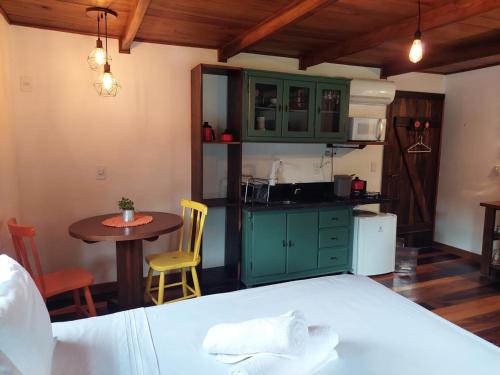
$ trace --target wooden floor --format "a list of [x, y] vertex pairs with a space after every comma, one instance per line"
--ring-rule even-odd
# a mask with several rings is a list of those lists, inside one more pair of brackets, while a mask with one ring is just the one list
[[[493, 283], [481, 277], [479, 273], [479, 265], [469, 260], [431, 248], [419, 250], [417, 272], [412, 275], [403, 275], [391, 274], [374, 277], [372, 278], [377, 281], [433, 312], [493, 343], [500, 346], [500, 283]], [[56, 321], [75, 319], [74, 316], [67, 315], [52, 319]], [[225, 289], [204, 290], [206, 294], [229, 291]], [[98, 310], [99, 316], [111, 312], [106, 308], [102, 308]], [[96, 300], [102, 300], [104, 296], [97, 296]]]
[[479, 265], [469, 260], [431, 248], [419, 250], [417, 271], [415, 275], [405, 276], [392, 274], [374, 277], [372, 278], [418, 304], [465, 329], [495, 344], [500, 346], [500, 283], [494, 283], [480, 276], [479, 271]]

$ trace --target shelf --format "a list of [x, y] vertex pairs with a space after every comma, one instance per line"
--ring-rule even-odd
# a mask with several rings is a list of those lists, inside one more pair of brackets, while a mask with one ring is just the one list
[[346, 142], [349, 144], [354, 144], [367, 146], [365, 145], [386, 145], [389, 143], [385, 141], [357, 141], [351, 140]]
[[211, 142], [203, 141], [204, 144], [241, 144], [241, 141], [236, 141], [236, 140], [228, 142], [220, 141], [221, 140], [217, 140], [213, 141], [209, 141]]
[[209, 199], [203, 199], [203, 203], [209, 207], [235, 207], [240, 206], [240, 202], [229, 202], [227, 198], [211, 198]]
[[262, 110], [276, 110], [276, 107], [264, 107], [256, 106], [255, 109]]

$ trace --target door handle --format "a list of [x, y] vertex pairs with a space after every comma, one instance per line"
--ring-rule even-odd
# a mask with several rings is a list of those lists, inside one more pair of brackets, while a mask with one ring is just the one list
[[294, 246], [294, 242], [293, 242], [290, 240], [289, 239], [288, 246], [290, 247]]
[[287, 244], [286, 240], [283, 240], [282, 243], [283, 247], [286, 247], [287, 245]]
[[318, 107], [318, 114], [321, 113], [321, 107]]
[[284, 111], [287, 112], [288, 112], [288, 107], [287, 103], [284, 107]]
[[278, 112], [281, 112], [282, 108], [282, 104], [279, 104], [278, 107]]

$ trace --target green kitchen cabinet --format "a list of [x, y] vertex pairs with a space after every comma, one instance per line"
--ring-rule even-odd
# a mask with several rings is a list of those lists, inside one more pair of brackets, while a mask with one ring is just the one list
[[286, 271], [286, 252], [287, 248], [286, 239], [286, 216], [285, 212], [273, 211], [254, 216], [251, 223], [252, 228], [251, 235], [251, 240], [254, 246], [250, 263], [252, 274], [257, 277], [271, 275], [284, 274]]
[[317, 86], [316, 97], [315, 137], [321, 139], [336, 140], [345, 141], [347, 133], [347, 125], [348, 119], [347, 115], [348, 109], [348, 105], [347, 86], [345, 85], [320, 82]]
[[318, 215], [317, 210], [309, 212], [297, 211], [299, 212], [289, 211], [287, 215], [287, 265], [286, 269], [288, 273], [311, 270], [317, 268], [317, 251], [316, 251], [318, 239]]
[[351, 267], [352, 249], [352, 208], [344, 206], [324, 209], [311, 208], [253, 211], [249, 209], [243, 209], [242, 227], [243, 233], [241, 279], [245, 285], [250, 286], [267, 283], [348, 271]]
[[349, 95], [349, 80], [340, 78], [333, 78], [247, 70], [244, 76], [243, 124], [242, 135], [243, 141], [270, 142], [284, 142], [316, 143], [343, 142], [347, 140], [348, 105]]
[[283, 89], [283, 80], [269, 77], [261, 77], [251, 76], [249, 79], [249, 92], [252, 94], [249, 96], [248, 121], [248, 135], [256, 137], [280, 137], [283, 117], [283, 107], [282, 103]]

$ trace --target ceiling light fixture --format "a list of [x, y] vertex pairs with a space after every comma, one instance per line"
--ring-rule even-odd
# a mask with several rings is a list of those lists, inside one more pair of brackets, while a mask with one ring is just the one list
[[421, 21], [421, 7], [420, 0], [418, 0], [418, 23], [417, 30], [414, 35], [414, 40], [411, 47], [409, 54], [409, 60], [414, 63], [418, 62], [422, 59], [423, 55], [423, 47], [421, 39], [421, 33], [420, 29]]
[[[107, 8], [93, 7], [87, 9], [87, 13], [92, 12], [97, 12], [98, 28], [98, 39], [96, 44], [96, 48], [89, 56], [89, 65], [92, 69], [90, 58], [93, 52], [96, 51], [94, 62], [95, 62], [96, 69], [92, 70], [98, 70], [100, 66], [103, 66], [103, 70], [94, 85], [97, 92], [100, 96], [111, 97], [115, 97], [121, 87], [114, 76], [112, 75], [109, 61], [111, 60], [108, 53], [108, 39], [107, 20], [108, 14], [117, 17], [117, 13]], [[99, 37], [100, 29], [99, 27], [100, 19], [104, 19], [105, 35], [105, 49], [102, 48], [102, 42]]]
[[[105, 64], [106, 60], [106, 56], [104, 48], [103, 49], [103, 44], [100, 38], [100, 22], [103, 17], [103, 13], [98, 12], [97, 17], [97, 35], [98, 37], [96, 42], [96, 46], [89, 54], [87, 59], [89, 67], [93, 70], [97, 70]], [[108, 58], [111, 60], [111, 57]]]

